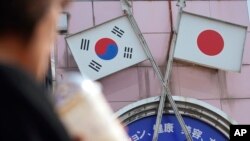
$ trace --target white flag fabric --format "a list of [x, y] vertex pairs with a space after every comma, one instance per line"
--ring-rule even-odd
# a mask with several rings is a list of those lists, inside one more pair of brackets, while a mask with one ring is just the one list
[[189, 13], [183, 11], [181, 18], [176, 44], [174, 55], [175, 58], [178, 59], [195, 63], [205, 66], [219, 69], [231, 71], [235, 71], [239, 72], [241, 69], [243, 54], [247, 30], [247, 27], [234, 24], [218, 20]]
[[79, 68], [81, 73], [87, 76], [92, 80], [96, 80], [128, 67], [148, 59], [140, 43], [140, 42], [132, 28], [127, 16], [122, 16], [94, 27], [67, 37], [66, 36], [66, 41], [70, 49]]

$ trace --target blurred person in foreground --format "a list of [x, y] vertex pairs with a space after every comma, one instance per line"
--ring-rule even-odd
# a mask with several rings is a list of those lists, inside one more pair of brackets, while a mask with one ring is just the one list
[[60, 121], [51, 104], [44, 93], [43, 88], [39, 83], [44, 79], [48, 65], [50, 53], [50, 48], [54, 41], [56, 36], [56, 22], [59, 15], [67, 0], [0, 0], [0, 83], [0, 141], [69, 141], [71, 140]]

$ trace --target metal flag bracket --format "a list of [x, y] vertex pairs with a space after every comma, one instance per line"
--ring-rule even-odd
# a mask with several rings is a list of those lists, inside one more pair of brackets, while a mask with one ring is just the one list
[[170, 53], [169, 57], [166, 71], [165, 78], [163, 78], [163, 76], [154, 59], [144, 38], [133, 16], [131, 3], [127, 0], [120, 0], [122, 8], [122, 9], [126, 15], [127, 14], [129, 20], [139, 40], [143, 47], [144, 51], [146, 54], [157, 76], [160, 81], [163, 88], [163, 91], [161, 96], [158, 110], [157, 114], [156, 127], [154, 132], [153, 141], [157, 141], [158, 139], [158, 132], [160, 123], [162, 118], [166, 97], [167, 97], [173, 109], [174, 113], [177, 118], [180, 125], [185, 134], [187, 141], [192, 141], [192, 138], [188, 131], [188, 130], [182, 117], [175, 102], [172, 97], [169, 85], [169, 79], [172, 68], [173, 56], [176, 40], [177, 35], [179, 26], [182, 9], [186, 6], [185, 1], [186, 0], [178, 0], [177, 6], [179, 7], [179, 11], [177, 21], [177, 25], [174, 34], [174, 36], [171, 42]]

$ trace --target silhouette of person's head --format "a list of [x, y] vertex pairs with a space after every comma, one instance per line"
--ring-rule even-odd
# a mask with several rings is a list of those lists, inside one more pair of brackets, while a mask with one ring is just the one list
[[45, 74], [47, 70], [50, 52], [50, 48], [54, 43], [55, 38], [56, 34], [56, 26], [57, 18], [61, 10], [68, 0], [0, 0], [0, 63], [9, 64], [16, 66], [23, 69], [29, 73], [38, 80], [43, 79]]

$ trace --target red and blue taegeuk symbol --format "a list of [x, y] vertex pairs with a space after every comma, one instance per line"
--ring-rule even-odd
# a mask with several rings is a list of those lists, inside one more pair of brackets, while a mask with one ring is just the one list
[[98, 40], [95, 46], [95, 51], [98, 57], [104, 60], [110, 60], [114, 58], [114, 56], [115, 58], [118, 52], [118, 47], [116, 43], [112, 39], [108, 38], [103, 38], [99, 40]]

